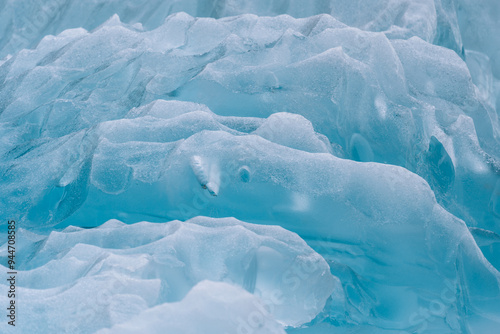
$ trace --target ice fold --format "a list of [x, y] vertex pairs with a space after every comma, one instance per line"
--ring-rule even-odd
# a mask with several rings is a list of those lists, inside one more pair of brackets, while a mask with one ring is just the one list
[[[114, 333], [164, 330], [178, 333], [285, 333], [415, 333], [493, 333], [500, 322], [500, 257], [499, 66], [497, 4], [494, 0], [378, 0], [374, 1], [314, 0], [224, 0], [150, 1], [54, 0], [41, 3], [22, 0], [0, 2], [0, 58], [0, 100], [0, 212], [19, 221], [19, 320], [22, 332]], [[0, 246], [0, 258], [7, 259], [7, 244]]]
[[198, 333], [215, 334], [243, 333], [247, 332], [259, 334], [286, 334], [282, 326], [272, 319], [262, 303], [243, 289], [235, 287], [225, 283], [217, 283], [204, 280], [194, 287], [182, 301], [175, 303], [166, 303], [145, 311], [125, 323], [116, 325], [110, 329], [97, 331], [96, 334], [135, 333], [147, 331], [147, 333], [165, 333], [194, 334]]
[[[133, 113], [142, 107], [159, 99], [189, 101], [204, 104], [219, 116], [271, 118], [268, 123], [277, 117], [271, 114], [283, 112], [301, 115], [311, 122], [314, 130], [326, 136], [314, 142], [296, 138], [295, 143], [281, 134], [275, 140], [285, 145], [315, 152], [332, 152], [338, 156], [360, 161], [373, 161], [403, 166], [425, 178], [435, 191], [439, 203], [472, 226], [489, 229], [496, 233], [494, 213], [486, 204], [493, 193], [481, 190], [497, 181], [499, 124], [494, 107], [477, 92], [466, 63], [453, 51], [430, 43], [418, 37], [391, 39], [381, 32], [370, 32], [346, 26], [327, 15], [296, 19], [289, 16], [263, 17], [248, 15], [222, 19], [194, 18], [186, 14], [173, 14], [154, 30], [142, 31], [126, 25], [115, 18], [92, 31], [72, 30], [44, 40], [33, 50], [23, 50], [3, 63], [0, 70], [2, 80], [0, 130], [6, 139], [0, 146], [0, 151], [8, 155], [1, 170], [10, 170], [11, 158], [37, 147], [50, 138], [61, 138], [91, 129], [104, 122], [137, 118]], [[453, 165], [454, 176], [443, 185], [434, 172], [434, 162], [428, 159], [432, 138], [440, 142]], [[247, 122], [231, 125], [231, 118], [203, 129], [230, 128], [247, 133], [253, 131], [269, 139], [273, 131], [263, 131], [268, 125]], [[125, 187], [130, 169], [116, 171], [122, 176], [112, 188], [103, 190], [118, 193]], [[307, 122], [296, 120], [304, 125], [294, 133], [309, 133]]]
[[[24, 257], [18, 265], [19, 285], [19, 305], [23, 304], [23, 322], [18, 325], [22, 331], [92, 333], [99, 329], [122, 323], [137, 315], [145, 319], [133, 323], [141, 328], [164, 310], [177, 310], [178, 314], [170, 313], [169, 318], [159, 317], [160, 324], [180, 333], [193, 333], [206, 325], [196, 317], [206, 317], [206, 322], [211, 324], [206, 331], [226, 330], [233, 333], [238, 326], [257, 326], [262, 333], [283, 333], [283, 326], [297, 326], [309, 322], [322, 310], [336, 283], [325, 260], [295, 234], [276, 226], [261, 226], [244, 223], [233, 218], [217, 219], [205, 217], [197, 217], [185, 222], [153, 223], [144, 222], [129, 225], [113, 220], [91, 230], [72, 227], [46, 236], [30, 237], [32, 242], [24, 242], [17, 252], [32, 255]], [[19, 239], [30, 236], [30, 232], [19, 230]], [[2, 246], [2, 253], [6, 255], [6, 247]]]

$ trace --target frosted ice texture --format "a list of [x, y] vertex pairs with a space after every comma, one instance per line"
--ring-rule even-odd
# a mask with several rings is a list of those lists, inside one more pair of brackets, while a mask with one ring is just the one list
[[[225, 332], [237, 334], [237, 327], [262, 327], [258, 333], [283, 333], [283, 326], [298, 326], [312, 320], [323, 308], [338, 281], [331, 275], [327, 262], [295, 234], [275, 226], [262, 226], [243, 223], [233, 218], [218, 219], [198, 217], [185, 222], [175, 221], [162, 224], [144, 222], [128, 225], [116, 220], [111, 220], [95, 229], [69, 227], [60, 232], [51, 232], [47, 237], [20, 229], [18, 237], [21, 243], [17, 250], [18, 254], [33, 254], [22, 258], [18, 264], [18, 305], [22, 319], [16, 327], [24, 333], [76, 333], [89, 333], [124, 322], [137, 315], [145, 321], [164, 310], [170, 318], [160, 317], [169, 326], [149, 324], [154, 327], [171, 328], [172, 333], [201, 333], [204, 325], [214, 322], [207, 329], [207, 333]], [[9, 326], [3, 321], [0, 328], [5, 333]], [[8, 303], [6, 296], [0, 296], [2, 303]], [[206, 280], [223, 283], [199, 283]], [[159, 304], [158, 309], [145, 310]]]
[[[260, 333], [351, 333], [493, 333], [500, 322], [500, 206], [498, 94], [499, 61], [498, 6], [495, 1], [309, 1], [168, 1], [58, 1], [42, 3], [23, 1], [0, 2], [0, 55], [7, 57], [0, 61], [0, 211], [17, 218], [25, 229], [19, 236], [24, 254], [22, 296], [34, 301], [23, 314], [26, 332], [65, 331], [90, 333], [108, 326], [102, 333], [151, 332], [157, 328], [199, 334], [202, 323], [207, 333], [250, 331], [241, 321], [260, 311]], [[93, 301], [84, 291], [92, 288], [110, 293], [102, 310], [80, 308]], [[294, 289], [285, 292], [286, 303], [268, 303], [271, 291], [281, 291], [284, 278]], [[193, 218], [198, 216], [233, 217], [258, 225], [277, 225], [299, 234], [316, 252], [291, 232], [227, 219]], [[296, 270], [293, 258], [315, 270], [288, 277], [288, 270]], [[52, 282], [54, 272], [66, 272]]]
[[150, 309], [126, 322], [114, 326], [108, 330], [100, 330], [95, 334], [121, 334], [145, 332], [153, 334], [158, 333], [190, 333], [195, 334], [199, 333], [214, 334], [244, 333], [269, 334], [282, 334], [286, 333], [281, 325], [270, 319], [266, 310], [259, 300], [247, 292], [224, 283], [219, 283], [204, 281], [194, 287], [182, 301], [177, 303], [166, 303]]

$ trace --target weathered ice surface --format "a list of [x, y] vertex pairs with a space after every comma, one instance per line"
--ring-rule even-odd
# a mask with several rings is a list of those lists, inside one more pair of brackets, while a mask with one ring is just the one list
[[[496, 0], [439, 0], [308, 0], [182, 0], [111, 0], [0, 0], [0, 147], [0, 209], [5, 219], [16, 219], [17, 329], [0, 322], [1, 333], [179, 333], [466, 333], [493, 334], [500, 325], [500, 80], [500, 7]], [[4, 273], [9, 259], [7, 228], [0, 230], [0, 257]], [[0, 305], [8, 305], [9, 281], [0, 282]]]
[[263, 305], [246, 291], [224, 283], [218, 283], [207, 281], [203, 281], [193, 288], [188, 294], [185, 299], [177, 303], [166, 303], [155, 307], [146, 311], [126, 322], [114, 326], [108, 330], [99, 330], [96, 334], [128, 334], [144, 332], [151, 333], [201, 333], [212, 334], [245, 332], [260, 334], [286, 334], [282, 326], [266, 317], [267, 313]]
[[[254, 327], [255, 321], [264, 323], [260, 333], [283, 333], [283, 325], [295, 327], [310, 321], [321, 311], [338, 281], [331, 275], [326, 261], [295, 234], [278, 227], [247, 224], [233, 218], [219, 219], [200, 217], [185, 222], [175, 221], [160, 224], [144, 222], [128, 225], [116, 220], [111, 220], [95, 229], [67, 228], [60, 232], [51, 232], [48, 236], [38, 235], [25, 230], [18, 230], [19, 245], [17, 252], [25, 255], [17, 264], [20, 280], [17, 287], [19, 296], [17, 301], [22, 309], [17, 329], [23, 332], [92, 333], [99, 329], [121, 323], [136, 315], [146, 320], [157, 317], [160, 309], [173, 310], [180, 313], [167, 312], [170, 318], [161, 318], [163, 328], [171, 328], [172, 332], [190, 323], [189, 333], [200, 332], [204, 322], [211, 324], [207, 331], [214, 334], [218, 330], [236, 333], [236, 327]], [[1, 322], [2, 333], [8, 329], [8, 324]], [[199, 283], [208, 280], [225, 284]], [[6, 296], [1, 296], [2, 303], [8, 303]], [[253, 319], [255, 311], [262, 320]], [[191, 301], [202, 299], [201, 305]], [[160, 304], [158, 309], [146, 310]], [[2, 257], [7, 253], [4, 246]], [[226, 309], [232, 309], [232, 313], [227, 313]], [[0, 287], [7, 287], [3, 281]]]

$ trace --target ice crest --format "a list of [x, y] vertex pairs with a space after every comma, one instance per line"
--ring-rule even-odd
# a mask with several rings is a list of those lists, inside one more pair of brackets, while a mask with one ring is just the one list
[[[500, 209], [499, 36], [498, 2], [493, 0], [378, 0], [374, 1], [318, 0], [182, 0], [84, 0], [7, 0], [0, 4], [0, 212], [17, 221], [19, 327], [23, 333], [128, 333], [164, 331], [175, 333], [435, 333], [493, 333], [500, 323]], [[0, 258], [8, 259], [7, 233], [2, 232]], [[0, 332], [10, 333], [6, 322], [1, 322]], [[8, 303], [6, 295], [1, 293], [0, 305]]]
[[[253, 312], [266, 321], [258, 326], [263, 333], [283, 333], [282, 325], [296, 327], [309, 322], [322, 310], [336, 283], [325, 260], [295, 234], [275, 226], [261, 226], [241, 222], [233, 218], [216, 219], [205, 217], [198, 217], [184, 222], [154, 223], [142, 222], [129, 225], [113, 219], [94, 229], [69, 227], [60, 232], [52, 232], [47, 236], [31, 235], [29, 231], [20, 230], [18, 238], [26, 241], [18, 249], [19, 253], [34, 254], [17, 263], [18, 275], [24, 279], [20, 282], [18, 303], [26, 305], [25, 313], [30, 317], [18, 327], [24, 332], [69, 331], [65, 326], [75, 326], [79, 333], [92, 333], [98, 329], [122, 323], [134, 315], [144, 316], [146, 322], [163, 310], [178, 310], [180, 314], [170, 313], [171, 318], [158, 319], [173, 328], [181, 328], [189, 322], [199, 330], [203, 322], [194, 322], [201, 312], [213, 323], [212, 332], [220, 328], [233, 333], [237, 326], [254, 326]], [[192, 300], [205, 300], [206, 304], [196, 312]], [[211, 307], [234, 310], [233, 316], [222, 310], [214, 314]], [[66, 320], [55, 323], [50, 320], [58, 317]], [[172, 322], [176, 317], [185, 318], [176, 324]], [[156, 305], [161, 305], [156, 309], [147, 310]], [[216, 284], [204, 280], [225, 283]], [[43, 307], [43, 312], [35, 311]], [[7, 300], [3, 295], [0, 301]]]

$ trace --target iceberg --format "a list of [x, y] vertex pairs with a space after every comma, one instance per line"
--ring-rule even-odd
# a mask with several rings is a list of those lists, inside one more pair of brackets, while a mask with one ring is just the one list
[[[416, 37], [405, 40], [391, 40], [381, 33], [366, 32], [348, 27], [326, 15], [303, 19], [281, 16], [274, 19], [247, 15], [216, 21], [212, 19], [196, 19], [184, 14], [177, 14], [168, 18], [163, 25], [151, 31], [139, 32], [125, 26], [115, 17], [95, 31], [70, 30], [57, 37], [45, 37], [34, 51], [23, 51], [2, 65], [5, 87], [2, 91], [3, 111], [0, 117], [7, 137], [15, 137], [20, 142], [31, 142], [39, 137], [60, 137], [94, 126], [103, 121], [122, 119], [132, 109], [160, 99], [190, 101], [204, 104], [217, 114], [225, 116], [266, 117], [278, 112], [301, 114], [309, 120], [318, 132], [326, 136], [339, 156], [362, 161], [373, 161], [400, 165], [424, 177], [431, 185], [442, 205], [472, 226], [489, 229], [497, 212], [487, 207], [488, 200], [475, 194], [481, 191], [487, 197], [493, 196], [480, 190], [488, 183], [495, 183], [498, 167], [497, 141], [499, 129], [498, 118], [492, 118], [494, 111], [478, 97], [465, 62], [453, 51], [427, 43]], [[443, 157], [452, 159], [446, 172], [439, 171], [435, 164]], [[430, 153], [433, 143], [443, 146], [442, 156]], [[10, 124], [24, 122], [26, 127], [11, 129]], [[419, 65], [428, 68], [427, 72], [418, 71]], [[159, 43], [164, 38], [170, 43]], [[9, 145], [0, 151], [9, 151]]]
[[[1, 333], [197, 333], [494, 333], [500, 324], [500, 213], [499, 24], [496, 0], [378, 0], [374, 1], [318, 0], [221, 0], [199, 1], [6, 0], [0, 4], [0, 197], [0, 210], [8, 220], [16, 220], [16, 279], [0, 283], [1, 291], [16, 288], [17, 329], [4, 320], [0, 325]], [[0, 230], [1, 269], [6, 273], [13, 255], [8, 228]], [[0, 305], [9, 305], [13, 299], [1, 292]]]

